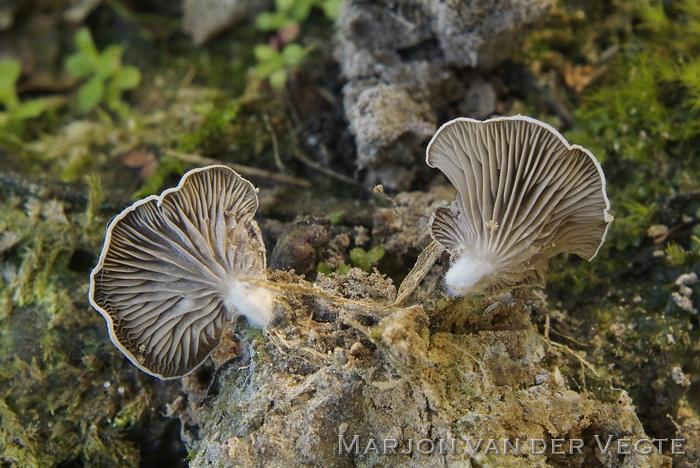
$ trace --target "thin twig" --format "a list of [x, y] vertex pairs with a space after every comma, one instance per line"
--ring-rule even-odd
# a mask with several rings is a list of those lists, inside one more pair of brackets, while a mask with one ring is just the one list
[[591, 370], [596, 377], [600, 377], [598, 373], [593, 366], [575, 351], [571, 349], [567, 346], [550, 340], [545, 339], [545, 337], [541, 336], [539, 337], [549, 344], [561, 349], [565, 352], [573, 356], [578, 359], [581, 364]]
[[277, 168], [281, 171], [286, 171], [286, 168], [282, 161], [280, 156], [278, 140], [275, 132], [270, 122], [270, 120], [267, 114], [263, 114], [263, 120], [266, 127], [271, 136], [272, 145], [273, 149], [273, 154], [274, 158]]
[[237, 172], [245, 176], [264, 178], [273, 181], [303, 187], [310, 187], [311, 183], [309, 181], [252, 167], [233, 163], [225, 162], [192, 153], [184, 153], [168, 149], [165, 153], [166, 156], [172, 157], [187, 163], [199, 166], [216, 164], [225, 165], [233, 169]]
[[349, 177], [339, 173], [310, 159], [299, 149], [296, 146], [293, 150], [293, 155], [300, 161], [306, 165], [330, 177], [352, 185], [357, 187], [366, 188], [361, 183]]
[[444, 250], [444, 248], [436, 241], [432, 241], [423, 251], [418, 257], [414, 266], [402, 282], [399, 288], [396, 299], [392, 306], [400, 306], [410, 296], [433, 266]]
[[328, 176], [333, 178], [360, 188], [367, 189], [364, 185], [352, 178], [339, 173], [327, 167], [312, 160], [301, 150], [298, 137], [298, 129], [302, 126], [298, 110], [291, 99], [285, 95], [285, 101], [289, 111], [292, 121], [292, 125], [287, 121], [288, 131], [292, 137], [293, 155], [304, 164]]
[[579, 341], [574, 338], [560, 332], [553, 328], [550, 328], [549, 332], [550, 331], [555, 334], [563, 338], [565, 338], [580, 346], [585, 347], [589, 347], [589, 345], [580, 341]]

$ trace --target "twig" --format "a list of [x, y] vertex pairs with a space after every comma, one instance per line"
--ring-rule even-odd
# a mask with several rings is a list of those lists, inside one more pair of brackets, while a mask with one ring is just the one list
[[361, 183], [349, 177], [339, 173], [310, 159], [299, 149], [296, 146], [293, 150], [293, 155], [300, 161], [306, 165], [328, 176], [357, 187], [366, 188]]
[[444, 250], [444, 248], [436, 241], [432, 241], [423, 251], [418, 257], [414, 266], [402, 282], [399, 288], [396, 299], [392, 306], [399, 306], [411, 295], [432, 267]]
[[280, 157], [279, 146], [277, 137], [275, 132], [270, 122], [269, 118], [267, 114], [263, 114], [263, 120], [267, 130], [270, 134], [273, 148], [273, 154], [274, 158], [277, 168], [281, 171], [285, 171], [286, 169]]
[[548, 340], [543, 336], [539, 337], [549, 344], [561, 349], [565, 352], [573, 356], [578, 359], [581, 364], [591, 370], [596, 377], [600, 377], [600, 376], [593, 366], [576, 352], [565, 345], [549, 340]]
[[233, 169], [237, 172], [245, 176], [258, 177], [267, 179], [273, 181], [303, 187], [310, 187], [311, 183], [309, 181], [252, 167], [233, 163], [224, 162], [192, 153], [183, 153], [169, 149], [165, 151], [165, 155], [172, 157], [187, 163], [200, 166], [207, 165], [218, 164], [225, 165]]
[[297, 109], [293, 102], [289, 97], [285, 95], [285, 99], [292, 121], [292, 126], [287, 122], [288, 131], [292, 137], [293, 155], [304, 164], [328, 176], [333, 178], [360, 188], [367, 189], [364, 185], [352, 178], [339, 173], [310, 159], [300, 148], [298, 136], [298, 130], [301, 126], [301, 120]]
[[589, 345], [580, 341], [579, 341], [574, 338], [560, 332], [553, 328], [552, 327], [549, 331], [563, 338], [565, 338], [580, 346], [584, 347], [588, 347]]

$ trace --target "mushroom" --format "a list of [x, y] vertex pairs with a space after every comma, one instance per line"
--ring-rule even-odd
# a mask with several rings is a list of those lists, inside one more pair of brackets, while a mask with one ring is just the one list
[[229, 167], [216, 165], [192, 170], [184, 175], [178, 186], [134, 203], [110, 222], [98, 264], [92, 271], [89, 298], [91, 304], [106, 320], [111, 340], [134, 365], [151, 375], [163, 379], [177, 378], [190, 373], [206, 359], [219, 343], [226, 323], [243, 314], [252, 325], [264, 327], [272, 317], [273, 293], [245, 280], [264, 279], [266, 262], [265, 248], [260, 230], [253, 218], [258, 206], [256, 189]]
[[608, 211], [610, 207], [605, 188], [605, 178], [599, 163], [589, 151], [577, 145], [570, 145], [553, 127], [529, 117], [513, 116], [480, 121], [467, 118], [458, 118], [443, 125], [432, 138], [427, 149], [427, 164], [442, 171], [458, 191], [457, 200], [448, 207], [439, 208], [432, 216], [430, 226], [432, 238], [451, 253], [453, 262], [444, 279], [451, 293], [487, 293], [527, 286], [545, 286], [548, 259], [562, 252], [570, 252], [590, 261], [595, 257], [605, 238], [607, 230], [613, 218]]

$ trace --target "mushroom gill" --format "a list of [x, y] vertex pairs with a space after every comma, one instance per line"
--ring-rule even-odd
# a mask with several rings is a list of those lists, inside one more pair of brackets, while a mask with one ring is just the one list
[[457, 200], [448, 207], [437, 209], [431, 220], [431, 236], [451, 253], [453, 262], [444, 279], [450, 291], [462, 294], [492, 292], [527, 286], [545, 286], [548, 259], [562, 252], [570, 252], [591, 261], [603, 243], [609, 225], [614, 218], [608, 212], [610, 206], [605, 189], [605, 179], [600, 164], [588, 150], [576, 145], [571, 145], [552, 127], [529, 117], [516, 116], [480, 121], [460, 117], [443, 125], [428, 144], [426, 160], [429, 166], [439, 168], [458, 190]]
[[92, 271], [89, 300], [106, 320], [111, 340], [140, 370], [162, 379], [176, 378], [188, 374], [203, 362], [219, 343], [226, 323], [241, 315], [257, 326], [265, 326], [272, 316], [273, 296], [269, 291], [246, 283], [246, 278], [263, 279], [266, 262], [264, 245], [259, 227], [253, 218], [258, 206], [256, 191], [252, 184], [226, 166], [210, 166], [189, 171], [176, 187], [139, 201], [127, 208], [110, 223], [98, 264]]

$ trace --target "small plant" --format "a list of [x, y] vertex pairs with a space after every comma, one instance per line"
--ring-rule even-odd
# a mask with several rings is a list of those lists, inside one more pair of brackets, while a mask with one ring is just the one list
[[275, 0], [275, 11], [268, 11], [262, 12], [256, 17], [255, 26], [259, 31], [275, 33], [268, 44], [262, 44], [255, 47], [254, 54], [258, 63], [254, 70], [258, 78], [267, 79], [273, 89], [278, 90], [283, 89], [286, 83], [289, 70], [296, 68], [308, 54], [310, 49], [294, 42], [299, 34], [300, 26], [309, 16], [313, 8], [317, 8], [323, 11], [325, 16], [332, 21], [337, 17], [342, 0]]
[[94, 109], [102, 102], [111, 110], [123, 117], [128, 113], [128, 107], [122, 100], [122, 92], [136, 88], [139, 84], [141, 79], [141, 72], [135, 66], [126, 66], [121, 63], [123, 48], [118, 45], [110, 45], [100, 53], [95, 46], [91, 33], [87, 28], [81, 28], [76, 34], [74, 40], [77, 51], [68, 57], [65, 63], [65, 68], [68, 73], [76, 77], [87, 79], [81, 86], [77, 94], [76, 101], [78, 112], [87, 113]]
[[335, 226], [339, 224], [341, 221], [345, 213], [345, 211], [341, 209], [342, 210], [337, 210], [330, 213], [325, 217], [330, 221], [331, 226]]
[[674, 242], [669, 242], [666, 246], [665, 252], [668, 263], [674, 266], [682, 266], [689, 259], [690, 252], [685, 250], [681, 246]]
[[271, 87], [276, 90], [282, 90], [286, 83], [288, 70], [295, 68], [301, 63], [308, 53], [309, 49], [295, 43], [286, 45], [280, 52], [270, 45], [264, 44], [257, 45], [254, 50], [254, 54], [258, 64], [255, 69], [258, 77], [262, 79], [268, 79]]
[[332, 20], [336, 18], [343, 0], [275, 0], [276, 11], [272, 12], [267, 11], [259, 14], [255, 20], [255, 24], [258, 29], [262, 31], [277, 31], [293, 25], [298, 25], [306, 20], [314, 7], [322, 10], [327, 18]]
[[25, 120], [38, 117], [48, 109], [52, 101], [48, 99], [42, 98], [20, 101], [17, 91], [16, 85], [21, 73], [20, 63], [14, 59], [5, 59], [0, 61], [0, 105], [5, 109], [0, 111], [0, 130], [6, 129], [16, 133], [20, 133], [22, 129]]
[[342, 276], [348, 273], [353, 267], [357, 267], [365, 271], [369, 272], [372, 268], [384, 255], [386, 250], [383, 245], [377, 245], [366, 251], [361, 248], [355, 248], [351, 250], [349, 254], [352, 265], [339, 265], [334, 272], [326, 262], [320, 262], [317, 267], [316, 271], [321, 274], [330, 275], [334, 274]]
[[363, 270], [369, 272], [372, 268], [385, 254], [385, 247], [382, 245], [377, 245], [366, 251], [361, 248], [355, 248], [350, 251], [350, 259], [354, 266], [358, 267]]

